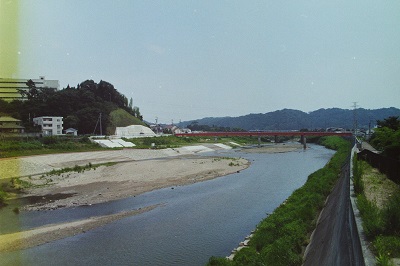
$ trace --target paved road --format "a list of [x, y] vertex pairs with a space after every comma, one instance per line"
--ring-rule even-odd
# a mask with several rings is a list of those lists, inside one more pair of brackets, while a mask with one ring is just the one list
[[363, 148], [361, 149], [366, 149], [371, 151], [375, 153], [379, 153], [379, 151], [378, 151], [374, 148], [367, 142], [363, 141], [361, 147]]

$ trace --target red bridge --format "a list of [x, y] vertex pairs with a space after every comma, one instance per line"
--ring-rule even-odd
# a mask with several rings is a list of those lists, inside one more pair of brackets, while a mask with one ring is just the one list
[[301, 144], [302, 142], [305, 150], [306, 148], [306, 136], [339, 136], [348, 137], [352, 136], [352, 132], [313, 132], [307, 131], [309, 132], [291, 131], [248, 131], [246, 132], [204, 132], [182, 133], [176, 133], [175, 136], [182, 137], [200, 136], [217, 137], [241, 136], [253, 136], [258, 137], [258, 142], [260, 146], [261, 142], [261, 136], [275, 136], [275, 142], [277, 142], [277, 136], [299, 136], [301, 139]]
[[244, 132], [204, 132], [182, 133], [177, 133], [174, 135], [180, 137], [201, 136], [218, 137], [241, 136], [298, 136], [302, 137], [311, 136], [345, 136], [347, 137], [352, 136], [352, 132], [315, 132], [307, 131], [309, 132], [291, 131], [248, 131]]

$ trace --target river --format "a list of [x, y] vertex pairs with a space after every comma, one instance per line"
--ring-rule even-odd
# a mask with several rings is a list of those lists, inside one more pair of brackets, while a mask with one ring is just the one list
[[107, 203], [71, 209], [62, 209], [53, 211], [20, 213], [20, 218], [23, 228], [29, 228], [40, 225], [120, 212], [120, 211], [136, 209], [156, 204], [162, 205], [145, 213], [126, 218], [88, 232], [17, 252], [1, 254], [0, 264], [5, 265], [204, 265], [211, 256], [227, 256], [261, 221], [307, 180], [308, 175], [324, 166], [335, 152], [316, 145], [309, 145], [309, 149], [285, 153], [270, 154], [264, 153], [246, 153], [242, 151], [215, 152], [210, 155], [243, 157], [251, 161], [251, 167], [238, 173], [191, 185], [162, 189], [143, 194], [139, 196]]

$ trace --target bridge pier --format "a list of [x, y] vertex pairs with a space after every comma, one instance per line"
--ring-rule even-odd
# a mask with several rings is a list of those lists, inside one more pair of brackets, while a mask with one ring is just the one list
[[261, 137], [259, 134], [258, 139], [258, 147], [261, 147]]
[[275, 145], [277, 142], [278, 136], [276, 135], [274, 135], [274, 139]]
[[306, 136], [305, 135], [301, 135], [300, 141], [303, 145], [303, 148], [306, 149], [307, 148], [306, 141]]

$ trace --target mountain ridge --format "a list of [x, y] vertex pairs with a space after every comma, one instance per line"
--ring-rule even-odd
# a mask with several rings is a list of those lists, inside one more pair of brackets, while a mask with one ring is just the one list
[[329, 127], [335, 127], [349, 129], [354, 128], [354, 117], [357, 117], [357, 127], [367, 129], [376, 125], [376, 120], [382, 120], [390, 116], [400, 116], [400, 109], [393, 107], [387, 107], [389, 108], [369, 109], [359, 108], [355, 110], [336, 108], [322, 108], [307, 113], [303, 111], [292, 109], [283, 109], [265, 113], [253, 113], [241, 116], [233, 117], [228, 116], [224, 117], [207, 117], [195, 120], [191, 120], [182, 122], [178, 125], [185, 127], [190, 124], [196, 122], [200, 125], [204, 125], [221, 127], [240, 128], [246, 130], [288, 130], [311, 129], [325, 129]]

